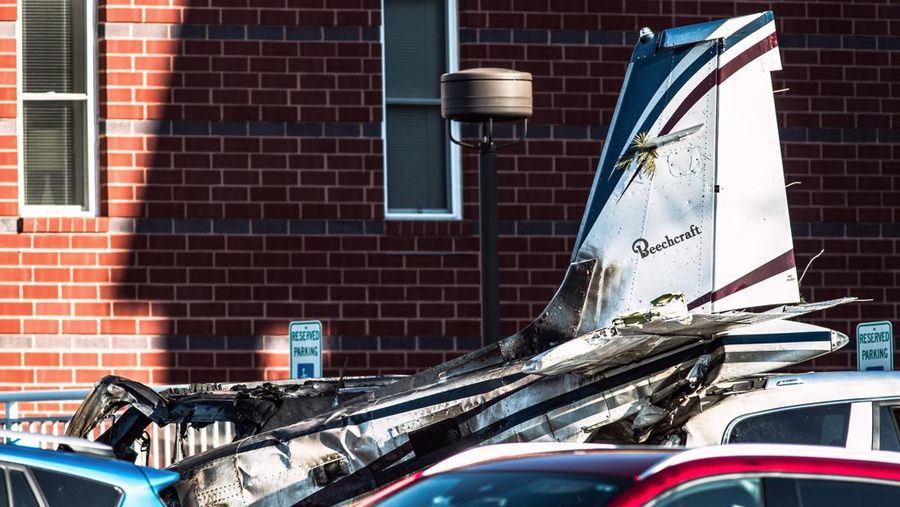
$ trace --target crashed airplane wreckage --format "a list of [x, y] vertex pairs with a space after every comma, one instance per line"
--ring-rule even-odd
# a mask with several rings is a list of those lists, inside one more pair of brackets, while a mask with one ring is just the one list
[[[728, 381], [785, 367], [831, 352], [847, 343], [847, 336], [828, 329], [786, 320], [853, 300], [800, 304], [770, 74], [781, 67], [772, 12], [653, 32], [643, 30], [632, 57], [604, 147], [569, 268], [555, 296], [535, 321], [511, 337], [413, 376], [396, 379], [309, 380], [233, 387], [209, 386], [159, 394], [139, 384], [111, 376], [101, 381], [75, 415], [67, 433], [82, 437], [114, 410], [129, 407], [100, 439], [111, 444], [121, 459], [135, 459], [131, 446], [150, 424], [177, 424], [182, 430], [226, 419], [237, 426], [236, 441], [183, 459], [171, 467], [183, 476], [171, 492], [184, 505], [331, 505], [361, 494], [472, 446], [505, 442], [537, 441], [647, 443], [679, 443], [679, 426]], [[742, 309], [784, 305], [756, 313]]]

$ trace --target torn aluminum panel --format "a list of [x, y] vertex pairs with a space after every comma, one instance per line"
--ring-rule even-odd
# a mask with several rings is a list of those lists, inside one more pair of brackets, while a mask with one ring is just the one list
[[293, 423], [330, 410], [340, 403], [368, 393], [397, 380], [400, 376], [361, 378], [324, 379], [230, 384], [196, 384], [181, 388], [171, 388], [159, 393], [135, 381], [111, 375], [100, 379], [73, 416], [66, 432], [69, 436], [84, 438], [103, 421], [124, 407], [128, 407], [97, 440], [111, 446], [117, 458], [133, 462], [137, 454], [133, 449], [133, 444], [145, 438], [144, 431], [149, 423], [164, 426], [172, 423], [179, 427], [176, 444], [182, 455], [187, 457], [185, 433], [188, 427], [201, 428], [213, 422], [229, 422], [234, 424], [236, 440], [241, 438]]

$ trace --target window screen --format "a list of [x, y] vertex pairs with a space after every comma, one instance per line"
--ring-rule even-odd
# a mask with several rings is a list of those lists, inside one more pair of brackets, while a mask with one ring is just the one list
[[391, 108], [387, 119], [387, 135], [389, 179], [388, 196], [391, 209], [410, 212], [433, 210], [449, 211], [448, 176], [445, 166], [446, 154], [446, 145], [443, 123], [439, 110], [431, 108], [399, 106]]
[[86, 13], [84, 0], [22, 0], [22, 39], [23, 125], [24, 197], [25, 205], [58, 206], [84, 206], [87, 194], [85, 172], [87, 163], [86, 142], [88, 100], [86, 74]]
[[385, 0], [385, 56], [386, 82], [389, 97], [401, 97], [439, 98], [439, 79], [441, 74], [446, 71], [446, 19], [445, 6], [443, 0]]
[[793, 408], [751, 416], [741, 420], [733, 426], [727, 438], [727, 443], [783, 443], [834, 446], [844, 446], [846, 442], [850, 411], [850, 404], [825, 405]]
[[386, 149], [386, 196], [388, 213], [419, 214], [446, 214], [453, 212], [448, 141], [445, 124], [440, 115], [440, 75], [448, 71], [448, 20], [446, 2], [439, 0], [383, 0], [384, 42]]

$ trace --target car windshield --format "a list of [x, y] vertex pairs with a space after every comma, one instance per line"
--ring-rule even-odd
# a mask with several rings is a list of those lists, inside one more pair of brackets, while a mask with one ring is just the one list
[[430, 506], [453, 507], [503, 507], [507, 506], [536, 507], [603, 506], [619, 489], [618, 481], [603, 477], [563, 475], [559, 474], [508, 472], [460, 472], [434, 476], [413, 484], [378, 504], [379, 507], [425, 507]]

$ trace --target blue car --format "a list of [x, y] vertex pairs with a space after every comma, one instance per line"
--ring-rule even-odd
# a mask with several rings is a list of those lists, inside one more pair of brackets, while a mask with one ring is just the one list
[[[160, 498], [160, 492], [179, 479], [179, 473], [140, 466], [105, 456], [112, 455], [110, 447], [83, 440], [66, 437], [37, 436], [41, 442], [51, 442], [65, 445], [73, 451], [47, 450], [19, 445], [0, 444], [0, 506], [30, 507], [85, 506], [97, 507], [160, 506], [168, 505]], [[32, 441], [36, 436], [0, 430], [0, 437]]]

